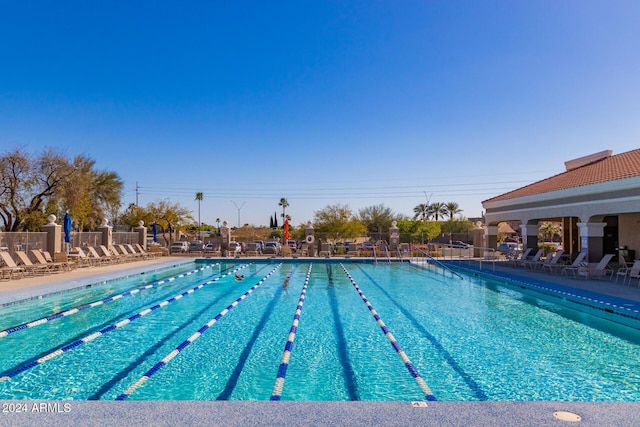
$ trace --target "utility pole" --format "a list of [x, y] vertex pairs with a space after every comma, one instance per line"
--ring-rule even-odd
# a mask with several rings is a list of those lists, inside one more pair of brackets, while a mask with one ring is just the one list
[[240, 228], [240, 211], [242, 207], [243, 207], [246, 202], [247, 201], [243, 201], [241, 205], [240, 204], [239, 208], [235, 201], [232, 200], [233, 203], [236, 207], [238, 211], [238, 228]]
[[139, 186], [137, 180], [136, 182], [136, 186], [135, 190], [136, 196], [136, 207], [140, 206], [139, 205], [138, 201], [139, 191]]

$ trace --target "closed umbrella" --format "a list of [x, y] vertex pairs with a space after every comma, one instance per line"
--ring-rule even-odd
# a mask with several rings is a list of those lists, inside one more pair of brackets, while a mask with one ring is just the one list
[[287, 219], [285, 219], [284, 226], [284, 236], [285, 242], [290, 239], [289, 227], [289, 223]]
[[157, 243], [157, 226], [155, 222], [152, 225], [153, 242], [156, 243]]
[[72, 221], [69, 212], [66, 212], [64, 218], [63, 222], [63, 226], [65, 237], [64, 241], [67, 243], [71, 243], [71, 237], [70, 232], [71, 234]]

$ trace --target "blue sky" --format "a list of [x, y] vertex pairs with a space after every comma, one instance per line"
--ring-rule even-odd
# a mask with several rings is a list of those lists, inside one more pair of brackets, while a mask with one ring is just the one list
[[331, 204], [348, 204], [353, 211], [379, 203], [410, 216], [416, 205], [427, 202], [457, 202], [467, 218], [481, 215], [481, 201], [563, 171], [566, 160], [608, 149], [618, 153], [640, 147], [640, 1], [389, 1], [177, 2], [29, 1], [0, 3], [0, 144], [3, 152], [19, 146], [35, 154], [45, 147], [59, 147], [71, 156], [82, 153], [96, 160], [98, 169], [115, 170], [125, 182], [125, 205], [136, 201], [136, 182], [140, 205], [167, 199], [191, 209], [197, 219], [196, 192], [204, 192], [200, 218], [211, 225], [218, 217], [237, 226], [239, 205], [241, 224], [268, 225], [281, 197], [287, 197], [293, 224], [312, 220], [314, 212]]

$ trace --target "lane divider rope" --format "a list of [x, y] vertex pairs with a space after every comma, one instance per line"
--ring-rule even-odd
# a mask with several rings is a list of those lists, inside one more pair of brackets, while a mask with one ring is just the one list
[[417, 383], [424, 394], [427, 401], [435, 401], [437, 400], [433, 393], [398, 343], [386, 326], [378, 314], [370, 303], [344, 265], [341, 262], [340, 265], [345, 273], [360, 296], [367, 306], [370, 312], [376, 320], [384, 333], [410, 373]]
[[122, 298], [126, 296], [137, 294], [143, 290], [147, 290], [162, 284], [174, 281], [180, 278], [186, 277], [209, 268], [212, 268], [220, 263], [209, 265], [168, 278], [153, 282], [144, 286], [135, 288], [110, 297], [105, 298], [101, 300], [75, 307], [62, 312], [59, 312], [33, 321], [9, 328], [0, 332], [0, 339], [13, 333], [49, 322], [58, 319], [72, 315], [84, 310], [96, 307]]
[[313, 264], [311, 263], [309, 266], [293, 320], [283, 354], [282, 360], [278, 370], [276, 379], [270, 400], [275, 401], [279, 401], [281, 398], [285, 380], [290, 357], [297, 330], [302, 309], [304, 302]]
[[251, 264], [245, 264], [210, 281], [201, 284], [193, 288], [144, 310], [119, 322], [106, 327], [97, 332], [91, 334], [62, 347], [35, 360], [6, 373], [0, 377], [0, 382], [6, 381], [25, 371], [54, 358], [74, 348], [91, 341], [107, 333], [124, 326], [139, 318], [140, 318], [156, 310], [180, 299], [187, 295], [191, 294], [207, 285], [211, 284], [250, 265]]
[[265, 276], [246, 292], [199, 329], [190, 337], [179, 345], [159, 362], [157, 363], [140, 378], [121, 394], [114, 399], [120, 401], [126, 400], [130, 396], [156, 373], [183, 350], [200, 337], [203, 333], [217, 322], [221, 318], [248, 296], [263, 283], [283, 265], [280, 263]]

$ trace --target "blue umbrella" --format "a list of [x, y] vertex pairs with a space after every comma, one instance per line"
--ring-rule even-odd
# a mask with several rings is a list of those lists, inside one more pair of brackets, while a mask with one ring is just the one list
[[152, 225], [153, 242], [156, 243], [157, 243], [157, 226], [155, 222]]
[[70, 236], [72, 225], [72, 221], [69, 212], [66, 212], [64, 217], [63, 226], [65, 237], [64, 241], [67, 243], [71, 243], [71, 234]]

